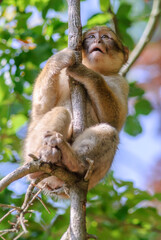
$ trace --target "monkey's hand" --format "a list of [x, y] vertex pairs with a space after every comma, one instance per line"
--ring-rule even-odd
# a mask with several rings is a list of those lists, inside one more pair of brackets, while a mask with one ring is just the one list
[[67, 74], [76, 80], [83, 84], [88, 88], [88, 85], [92, 83], [92, 85], [99, 81], [99, 84], [104, 81], [100, 74], [96, 72], [91, 69], [87, 68], [85, 65], [81, 64], [75, 64], [73, 65], [68, 67], [67, 70]]
[[48, 67], [53, 69], [54, 73], [54, 74], [58, 74], [62, 69], [73, 65], [76, 61], [76, 59], [75, 52], [72, 50], [68, 48], [66, 48], [61, 51], [50, 57], [47, 63], [47, 65]]

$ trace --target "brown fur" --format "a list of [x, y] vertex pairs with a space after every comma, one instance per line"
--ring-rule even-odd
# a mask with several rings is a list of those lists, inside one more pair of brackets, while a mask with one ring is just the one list
[[[117, 147], [119, 141], [118, 134], [124, 123], [127, 112], [127, 107], [128, 85], [125, 79], [118, 75], [118, 71], [127, 59], [127, 51], [115, 34], [108, 27], [95, 27], [84, 34], [82, 55], [83, 53], [83, 64], [75, 65], [75, 52], [69, 49], [65, 49], [51, 57], [37, 79], [34, 87], [33, 96], [31, 120], [29, 127], [24, 149], [24, 158], [26, 163], [32, 160], [27, 154], [32, 153], [38, 157], [42, 157], [44, 161], [48, 161], [65, 167], [71, 171], [84, 175], [88, 168], [87, 158], [94, 160], [94, 170], [89, 183], [89, 189], [93, 187], [106, 173], [110, 167], [114, 157]], [[87, 91], [87, 129], [77, 137], [72, 145], [69, 144], [72, 133], [72, 112], [68, 79], [68, 75], [72, 77], [83, 85]], [[42, 181], [47, 183], [46, 191], [54, 192], [63, 186], [63, 182], [55, 177], [51, 177]], [[30, 178], [37, 178], [37, 173], [30, 175]]]

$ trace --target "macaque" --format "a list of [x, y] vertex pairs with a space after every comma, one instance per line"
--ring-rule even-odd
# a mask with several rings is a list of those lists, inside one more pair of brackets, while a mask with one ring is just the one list
[[[89, 181], [89, 189], [95, 186], [105, 175], [111, 166], [119, 141], [119, 133], [125, 121], [127, 112], [128, 82], [122, 77], [118, 73], [121, 67], [127, 61], [128, 55], [128, 50], [122, 44], [114, 32], [109, 28], [105, 26], [97, 26], [84, 33], [82, 44], [82, 55], [83, 59], [81, 64], [76, 63], [75, 51], [69, 49], [65, 49], [50, 57], [37, 79], [34, 87], [33, 96], [31, 118], [25, 143], [24, 150], [24, 159], [25, 163], [33, 160], [28, 154], [33, 154], [38, 158], [42, 158], [43, 160], [65, 168], [80, 175], [84, 176], [89, 167], [88, 158], [94, 161], [94, 168]], [[87, 128], [72, 142], [72, 111], [69, 84], [68, 80], [69, 76], [73, 78], [84, 86], [87, 92], [86, 97]], [[51, 194], [56, 194], [62, 196], [66, 195], [60, 191], [64, 185], [63, 181], [54, 176], [50, 176], [39, 183], [39, 187], [46, 183], [45, 191]], [[30, 179], [36, 179], [42, 172], [30, 174]]]

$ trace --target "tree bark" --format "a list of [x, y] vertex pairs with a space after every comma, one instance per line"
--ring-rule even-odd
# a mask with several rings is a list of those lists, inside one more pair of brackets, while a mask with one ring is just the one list
[[[85, 221], [86, 215], [86, 200], [88, 185], [88, 183], [83, 180], [81, 182], [73, 184], [70, 188], [71, 209], [70, 210], [70, 226], [64, 239], [77, 240], [86, 240], [86, 219]], [[80, 63], [82, 59], [81, 48], [82, 50], [82, 29], [80, 17], [80, 0], [68, 0], [68, 47], [75, 50], [76, 56], [76, 63]], [[85, 90], [82, 85], [81, 85], [73, 79], [70, 79], [70, 86], [72, 106], [73, 116], [73, 138], [75, 139], [86, 127], [86, 110], [85, 97], [86, 95]]]
[[[78, 0], [68, 0], [68, 47], [74, 50], [75, 50], [76, 56], [76, 63], [80, 63], [82, 59], [81, 48], [82, 50], [82, 29], [80, 17], [80, 1]], [[85, 90], [82, 85], [81, 85], [73, 79], [71, 77], [70, 81], [71, 101], [72, 101], [73, 121], [73, 134], [74, 140], [76, 136], [77, 136], [85, 129], [86, 121], [86, 113], [85, 94], [86, 96]]]

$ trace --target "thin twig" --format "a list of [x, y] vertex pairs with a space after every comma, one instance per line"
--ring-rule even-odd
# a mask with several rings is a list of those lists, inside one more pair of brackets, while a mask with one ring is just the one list
[[3, 208], [10, 208], [14, 209], [12, 208], [19, 210], [21, 208], [16, 206], [5, 204], [1, 204], [0, 202], [0, 207]]
[[118, 36], [118, 31], [117, 20], [116, 16], [113, 11], [111, 7], [111, 2], [108, 9], [108, 12], [112, 15], [112, 19], [110, 21], [110, 26], [115, 33], [117, 33]]
[[[44, 174], [42, 178], [42, 176], [39, 178], [33, 181], [29, 186], [26, 193], [25, 197], [24, 202], [21, 208], [20, 207], [16, 207], [12, 209], [0, 219], [0, 221], [4, 220], [6, 217], [14, 211], [16, 211], [18, 212], [17, 217], [17, 222], [12, 224], [11, 222], [10, 225], [14, 225], [11, 227], [13, 227], [12, 229], [2, 230], [2, 234], [12, 232], [17, 232], [20, 230], [20, 226], [21, 226], [23, 230], [15, 239], [17, 239], [23, 234], [28, 232], [24, 223], [29, 221], [24, 219], [26, 218], [24, 217], [26, 213], [32, 212], [32, 210], [28, 210], [28, 209], [32, 204], [35, 199], [36, 199], [39, 194], [43, 189], [44, 188], [39, 189], [33, 197], [32, 194], [32, 193], [34, 189], [35, 185], [36, 184], [40, 181], [41, 181], [43, 177], [46, 177], [46, 174]], [[11, 207], [10, 205], [0, 204], [4, 207], [6, 207], [10, 208]]]
[[21, 233], [16, 236], [13, 240], [16, 240], [22, 236], [25, 232], [23, 230]]
[[17, 229], [7, 229], [3, 230], [0, 230], [0, 233], [3, 233], [1, 234], [6, 233], [17, 232]]
[[9, 215], [13, 212], [17, 210], [15, 209], [13, 209], [11, 210], [4, 215], [0, 220], [0, 223]]
[[7, 240], [2, 236], [6, 234], [7, 233], [2, 233], [0, 236], [1, 239], [2, 237], [2, 240]]
[[37, 198], [46, 210], [50, 215], [51, 213], [50, 211], [45, 204], [39, 196], [37, 196]]
[[160, 12], [161, 0], [153, 0], [153, 4], [151, 13], [149, 19], [149, 20], [145, 29], [142, 35], [140, 40], [137, 44], [133, 51], [132, 51], [126, 64], [121, 68], [120, 73], [121, 75], [125, 76], [128, 71], [133, 64], [136, 60], [147, 44], [150, 40], [155, 29], [157, 22], [159, 18]]
[[27, 233], [28, 232], [25, 225], [24, 220], [24, 213], [22, 213], [24, 212], [20, 213], [19, 219], [19, 223], [20, 223], [24, 233]]
[[91, 234], [87, 234], [87, 239], [97, 239], [99, 238], [95, 235]]
[[2, 238], [2, 240], [7, 240], [1, 235], [0, 234], [0, 238]]

